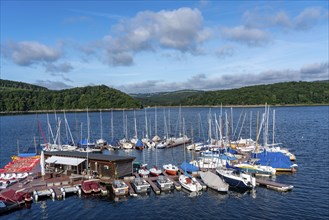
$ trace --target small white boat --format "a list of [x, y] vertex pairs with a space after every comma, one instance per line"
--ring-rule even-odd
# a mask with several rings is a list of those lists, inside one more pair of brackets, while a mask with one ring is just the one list
[[127, 195], [129, 190], [129, 188], [127, 184], [122, 180], [114, 180], [112, 184], [112, 190], [115, 196], [120, 196]]
[[190, 164], [194, 164], [193, 165], [200, 168], [201, 169], [214, 169], [222, 166], [222, 161], [217, 157], [212, 157], [214, 158], [208, 157], [204, 157], [197, 160], [191, 161]]
[[187, 146], [186, 147], [187, 151], [188, 150], [200, 151], [203, 146], [204, 148], [204, 143], [200, 142], [196, 143], [194, 143]]
[[139, 178], [135, 178], [132, 183], [132, 187], [133, 187], [136, 193], [146, 193], [150, 192], [150, 185], [145, 179], [141, 178], [137, 177]]
[[162, 175], [158, 177], [156, 181], [157, 184], [161, 191], [164, 191], [173, 189], [174, 185], [173, 186], [173, 181], [171, 181], [168, 177], [164, 176], [163, 177]]
[[102, 139], [98, 139], [96, 142], [96, 145], [99, 147], [103, 147], [107, 145], [107, 141], [101, 138]]
[[162, 172], [163, 171], [159, 168], [155, 166], [153, 168], [149, 169], [150, 174], [153, 176], [159, 176]]
[[165, 164], [167, 165], [163, 165], [163, 168], [167, 174], [172, 175], [177, 175], [178, 169], [178, 167], [172, 164]]
[[186, 174], [179, 176], [179, 181], [182, 186], [186, 189], [192, 192], [194, 192], [202, 190], [202, 185], [197, 181], [195, 177], [191, 177], [190, 175]]
[[168, 144], [166, 141], [161, 141], [163, 142], [160, 142], [156, 144], [156, 148], [160, 149], [167, 148]]
[[148, 176], [150, 173], [151, 172], [147, 169], [145, 168], [147, 167], [142, 167], [138, 170], [138, 174], [143, 177], [146, 176]]

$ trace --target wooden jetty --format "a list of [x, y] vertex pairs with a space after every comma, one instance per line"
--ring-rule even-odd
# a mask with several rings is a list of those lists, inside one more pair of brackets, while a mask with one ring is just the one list
[[263, 186], [270, 189], [276, 190], [282, 192], [290, 191], [294, 188], [293, 187], [292, 185], [288, 185], [272, 181], [260, 178], [256, 178], [256, 184], [260, 186]]
[[158, 177], [150, 177], [146, 179], [146, 180], [150, 185], [154, 192], [158, 195], [162, 192], [161, 191], [158, 187], [154, 182], [157, 178]]
[[179, 182], [177, 182], [178, 178], [177, 174], [176, 176], [169, 175], [164, 171], [163, 170], [163, 175], [164, 175], [169, 178], [169, 179], [173, 181], [175, 188], [175, 189], [179, 191], [180, 189], [181, 191], [181, 186]]
[[129, 191], [129, 195], [133, 197], [137, 197], [137, 194], [133, 188], [130, 182], [131, 181], [123, 181], [128, 185]]

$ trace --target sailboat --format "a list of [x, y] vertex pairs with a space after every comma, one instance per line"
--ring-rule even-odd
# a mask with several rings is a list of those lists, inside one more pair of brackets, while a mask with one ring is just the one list
[[[202, 190], [202, 185], [197, 181], [195, 177], [193, 177], [186, 172], [186, 169], [185, 169], [183, 174], [179, 176], [179, 181], [180, 183], [183, 187], [184, 188], [192, 192], [196, 192]], [[183, 134], [184, 132], [185, 122], [183, 117]], [[186, 161], [185, 147], [184, 145], [184, 158]]]
[[138, 170], [138, 174], [143, 177], [147, 177], [150, 173], [150, 172], [147, 168], [147, 164], [145, 162], [145, 152], [143, 149], [143, 163]]
[[253, 189], [256, 185], [256, 179], [249, 174], [244, 173], [235, 168], [228, 165], [228, 162], [227, 165], [227, 169], [223, 168], [225, 167], [220, 167], [216, 169], [217, 174], [223, 178], [225, 182], [229, 184], [230, 186], [234, 188], [245, 189]]
[[100, 128], [101, 138], [97, 140], [96, 141], [96, 147], [102, 149], [100, 148], [104, 148], [107, 144], [107, 142], [104, 138], [103, 140], [103, 133], [102, 118], [102, 112], [100, 109]]
[[158, 168], [158, 164], [157, 153], [158, 149], [157, 148], [155, 149], [156, 153], [156, 165], [152, 168], [149, 170], [151, 175], [154, 176], [159, 176], [162, 172], [161, 168]]
[[214, 173], [210, 171], [205, 171], [207, 172], [199, 172], [199, 174], [203, 182], [210, 188], [211, 188], [220, 192], [228, 192], [229, 188], [229, 184], [228, 184], [224, 181], [217, 175]]
[[163, 165], [163, 168], [167, 174], [172, 175], [177, 175], [178, 171], [178, 167], [172, 164], [165, 164], [167, 165]]
[[121, 144], [123, 149], [132, 149], [133, 147], [132, 142], [131, 144], [128, 140], [128, 133], [127, 122], [128, 124], [127, 119], [127, 115], [124, 114], [124, 110], [123, 113], [123, 121], [124, 127], [123, 125], [125, 132], [125, 136], [124, 138], [120, 140], [120, 144]]

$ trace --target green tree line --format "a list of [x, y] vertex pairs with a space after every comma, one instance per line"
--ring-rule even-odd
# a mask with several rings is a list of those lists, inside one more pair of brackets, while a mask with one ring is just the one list
[[17, 111], [46, 110], [59, 110], [63, 109], [67, 110], [74, 109], [83, 109], [87, 108], [94, 109], [127, 108], [140, 108], [141, 106], [140, 101], [134, 99], [128, 95], [118, 90], [110, 88], [104, 85], [98, 86], [94, 86], [80, 87], [69, 89], [54, 91], [56, 90], [49, 90], [45, 88], [22, 83], [18, 83], [13, 81], [4, 80], [0, 80], [0, 112]]
[[278, 83], [267, 85], [250, 86], [237, 89], [210, 91], [193, 95], [184, 100], [180, 101], [182, 105], [221, 105], [219, 104], [228, 105], [257, 105], [267, 103], [271, 105], [303, 104], [329, 104], [329, 81], [319, 81], [317, 82], [292, 82]]

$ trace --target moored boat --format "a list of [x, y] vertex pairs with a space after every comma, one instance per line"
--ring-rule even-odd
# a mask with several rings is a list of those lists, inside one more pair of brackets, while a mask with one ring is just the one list
[[167, 174], [172, 175], [177, 175], [178, 169], [178, 167], [172, 164], [165, 164], [167, 165], [163, 165], [163, 168]]
[[168, 177], [164, 176], [161, 175], [160, 177], [159, 175], [156, 181], [157, 184], [161, 191], [164, 191], [173, 189], [174, 185], [173, 186], [173, 181], [171, 181]]
[[186, 173], [179, 176], [179, 181], [180, 183], [183, 187], [184, 188], [192, 192], [196, 192], [202, 190], [202, 185], [197, 181], [195, 177], [190, 176], [190, 175]]
[[101, 186], [100, 186], [98, 181], [94, 180], [85, 180], [81, 182], [81, 188], [82, 190], [85, 194], [98, 193], [101, 191]]
[[115, 196], [122, 196], [128, 194], [129, 188], [127, 184], [122, 180], [114, 180], [112, 184], [112, 190]]
[[162, 170], [156, 166], [152, 167], [154, 168], [149, 169], [150, 174], [153, 176], [159, 176], [162, 172]]
[[256, 185], [256, 179], [250, 175], [233, 169], [217, 168], [216, 170], [217, 174], [223, 178], [225, 182], [229, 184], [231, 186], [230, 187], [242, 189], [251, 189], [255, 187]]
[[199, 174], [202, 180], [208, 187], [218, 191], [221, 192], [228, 192], [229, 188], [229, 184], [228, 184], [224, 181], [217, 175], [210, 171], [205, 171], [207, 172], [199, 172]]
[[275, 175], [276, 171], [277, 170], [270, 166], [264, 166], [255, 164], [241, 163], [240, 164], [236, 164], [233, 166], [247, 173], [254, 174], [257, 176], [271, 176]]
[[145, 168], [147, 167], [142, 167], [138, 170], [138, 174], [142, 177], [148, 176], [150, 173], [151, 172], [147, 169]]
[[133, 180], [132, 184], [131, 184], [134, 189], [136, 193], [148, 193], [150, 190], [150, 185], [145, 179], [138, 177]]

